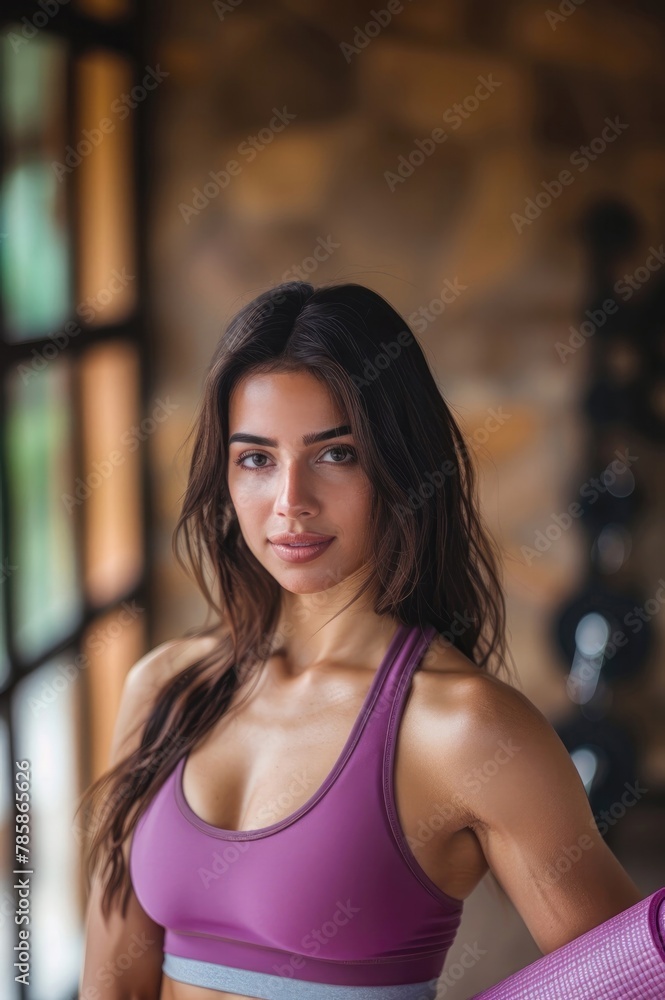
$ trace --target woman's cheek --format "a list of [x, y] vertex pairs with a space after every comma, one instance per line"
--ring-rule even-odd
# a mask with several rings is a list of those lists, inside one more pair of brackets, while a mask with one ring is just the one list
[[238, 503], [243, 505], [246, 509], [257, 507], [268, 499], [270, 495], [270, 488], [264, 483], [259, 482], [251, 483], [241, 481], [232, 486], [233, 493], [237, 498]]

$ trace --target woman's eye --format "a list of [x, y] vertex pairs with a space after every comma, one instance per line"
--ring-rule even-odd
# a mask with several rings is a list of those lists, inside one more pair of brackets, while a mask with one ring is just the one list
[[348, 456], [348, 461], [336, 461], [331, 464], [351, 464], [355, 459], [355, 453], [353, 449], [344, 445], [332, 447], [326, 450], [325, 454], [332, 452], [342, 453], [344, 455]]
[[240, 456], [235, 460], [235, 464], [241, 467], [253, 470], [266, 467], [263, 465], [245, 465], [244, 462], [249, 459], [266, 459], [267, 456], [261, 453], [247, 453]]
[[[234, 460], [234, 465], [253, 471], [258, 471], [267, 467], [266, 460], [269, 458], [264, 453], [254, 452], [244, 453]], [[355, 463], [356, 459], [355, 449], [345, 445], [337, 445], [327, 449], [322, 454], [321, 459], [324, 455], [335, 453], [338, 457], [329, 462], [323, 462], [325, 464], [349, 465]], [[245, 464], [249, 459], [257, 460], [260, 464]]]

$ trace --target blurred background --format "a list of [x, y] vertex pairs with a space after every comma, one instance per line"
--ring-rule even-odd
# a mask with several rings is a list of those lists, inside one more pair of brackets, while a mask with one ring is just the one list
[[[382, 3], [234, 0], [147, 3], [130, 0], [5, 1], [0, 19], [0, 301], [1, 345], [0, 526], [3, 548], [0, 597], [0, 994], [7, 1000], [67, 1000], [75, 996], [82, 961], [85, 900], [79, 855], [85, 834], [73, 818], [78, 796], [105, 768], [124, 675], [142, 653], [204, 621], [204, 603], [172, 558], [171, 537], [186, 481], [186, 459], [175, 455], [193, 421], [206, 365], [227, 320], [253, 296], [284, 279], [363, 282], [385, 296], [409, 321], [475, 453], [485, 520], [502, 548], [510, 645], [522, 689], [556, 727], [583, 778], [599, 828], [645, 896], [665, 883], [665, 463], [665, 112], [663, 11], [657, 1], [566, 0], [553, 6], [521, 0], [426, 0]], [[540, 954], [515, 909], [502, 903], [484, 880], [466, 902], [462, 926], [446, 962], [440, 994], [464, 999], [532, 961]], [[30, 986], [15, 982], [22, 899], [15, 880], [29, 869]], [[17, 761], [30, 761], [29, 855], [15, 839]], [[458, 959], [476, 944], [483, 956], [469, 968]]]

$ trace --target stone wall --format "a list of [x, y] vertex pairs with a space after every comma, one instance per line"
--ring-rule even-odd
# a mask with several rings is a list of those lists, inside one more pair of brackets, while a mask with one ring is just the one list
[[[155, 58], [172, 76], [158, 94], [151, 241], [158, 390], [181, 404], [152, 442], [160, 543], [156, 576], [160, 641], [200, 621], [203, 605], [171, 557], [171, 535], [185, 483], [186, 463], [174, 456], [193, 420], [206, 364], [224, 325], [241, 304], [284, 277], [363, 281], [388, 298], [409, 319], [452, 407], [476, 446], [484, 513], [504, 551], [510, 644], [526, 694], [552, 717], [565, 710], [564, 673], [546, 634], [554, 607], [577, 588], [587, 557], [576, 525], [535, 559], [525, 559], [524, 549], [573, 498], [584, 464], [585, 422], [577, 407], [591, 361], [586, 346], [562, 362], [555, 347], [579, 321], [587, 292], [587, 263], [575, 229], [584, 206], [601, 195], [619, 195], [635, 209], [644, 224], [643, 239], [623, 268], [631, 273], [665, 231], [665, 155], [662, 21], [649, 3], [562, 3], [559, 8], [526, 2], [434, 0], [376, 5], [287, 0], [279, 4], [219, 1], [161, 5], [155, 24]], [[660, 521], [665, 484], [655, 461], [642, 463], [651, 505], [635, 539], [628, 575], [650, 593], [663, 572], [664, 535]], [[656, 737], [665, 699], [662, 642], [648, 680], [631, 703], [650, 733], [648, 767], [653, 780], [665, 786], [665, 748]], [[566, 169], [571, 179], [555, 195], [556, 179]], [[653, 622], [663, 638], [663, 615]]]

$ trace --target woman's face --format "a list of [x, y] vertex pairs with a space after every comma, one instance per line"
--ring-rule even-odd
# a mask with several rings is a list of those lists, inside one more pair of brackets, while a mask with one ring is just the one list
[[[359, 464], [348, 424], [325, 387], [308, 372], [249, 375], [235, 385], [229, 401], [228, 486], [242, 534], [249, 550], [282, 587], [293, 593], [308, 594], [325, 590], [343, 581], [365, 563], [371, 507], [371, 483]], [[270, 540], [285, 532], [308, 532], [323, 536], [318, 547], [281, 547]], [[323, 435], [318, 441], [303, 441], [304, 436]]]

